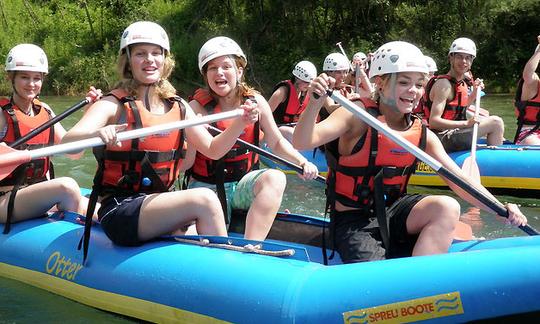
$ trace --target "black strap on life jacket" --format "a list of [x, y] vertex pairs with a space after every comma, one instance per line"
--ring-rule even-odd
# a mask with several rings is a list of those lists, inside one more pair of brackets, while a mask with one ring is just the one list
[[[16, 181], [11, 191], [11, 194], [8, 201], [6, 220], [4, 225], [4, 229], [3, 234], [7, 234], [10, 232], [12, 219], [14, 211], [14, 202], [16, 194], [19, 188], [19, 181]], [[24, 178], [26, 171], [26, 166], [19, 166], [14, 172], [14, 179], [20, 180]]]
[[[91, 228], [96, 205], [100, 194], [102, 190], [102, 182], [104, 170], [104, 159], [97, 160], [98, 166], [95, 176], [94, 175], [92, 190], [90, 195], [86, 213], [85, 218], [83, 235], [80, 240], [77, 249], [79, 250], [83, 247], [83, 265], [85, 265], [88, 253], [90, 238]], [[95, 147], [94, 150], [101, 151], [105, 150], [105, 146], [101, 146], [99, 147]]]
[[374, 178], [374, 207], [376, 215], [383, 244], [387, 252], [390, 247], [390, 232], [389, 230], [386, 212], [384, 192], [383, 176], [383, 172], [381, 169]]

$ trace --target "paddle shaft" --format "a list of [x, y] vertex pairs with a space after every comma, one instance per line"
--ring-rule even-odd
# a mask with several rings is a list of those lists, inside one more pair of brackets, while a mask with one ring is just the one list
[[359, 64], [357, 64], [355, 68], [355, 93], [359, 94], [360, 84], [360, 70], [361, 68]]
[[[473, 126], [473, 131], [471, 145], [471, 152], [470, 156], [472, 160], [474, 166], [478, 167], [476, 164], [476, 149], [478, 134], [478, 124], [476, 121]], [[474, 118], [478, 118], [480, 105], [480, 90], [477, 88], [476, 96], [475, 101], [475, 107]]]
[[339, 42], [335, 44], [339, 47], [339, 48], [341, 52], [345, 57], [349, 63], [351, 71], [352, 70], [354, 70], [354, 68], [352, 64], [349, 60], [348, 57], [341, 44], [341, 42]]
[[36, 128], [22, 137], [18, 139], [9, 145], [11, 147], [15, 147], [25, 143], [47, 129], [70, 115], [86, 105], [91, 102], [86, 98], [71, 107], [67, 109], [62, 113], [49, 120]]
[[[237, 143], [245, 146], [252, 151], [275, 161], [284, 165], [292, 169], [301, 174], [303, 173], [303, 168], [300, 166], [280, 157], [261, 148], [252, 144], [241, 139], [237, 139]], [[326, 179], [322, 176], [318, 175], [315, 180], [322, 183], [326, 183]], [[209, 125], [208, 128], [216, 132], [221, 133], [222, 131], [215, 127]]]
[[[117, 139], [119, 142], [136, 138], [143, 137], [157, 133], [161, 133], [177, 129], [181, 129], [198, 125], [216, 122], [222, 120], [238, 117], [243, 115], [243, 109], [236, 109], [231, 111], [219, 113], [201, 117], [164, 124], [138, 129], [117, 133]], [[8, 165], [20, 155], [24, 154], [28, 160], [31, 160], [47, 156], [80, 150], [86, 148], [98, 146], [105, 144], [99, 136], [73, 142], [27, 151], [16, 151], [8, 153], [2, 155], [0, 161], [0, 166]]]
[[477, 88], [476, 96], [475, 101], [475, 106], [473, 118], [474, 123], [472, 129], [471, 150], [470, 154], [464, 161], [461, 168], [464, 173], [469, 179], [473, 179], [479, 183], [481, 182], [481, 179], [479, 167], [476, 161], [476, 153], [478, 133], [478, 124], [475, 120], [478, 118], [480, 105], [480, 93]]
[[[508, 211], [501, 203], [482, 192], [451, 171], [443, 167], [441, 163], [386, 126], [366, 111], [358, 107], [350, 101], [340, 94], [331, 90], [326, 91], [330, 97], [351, 112], [360, 118], [371, 127], [382, 133], [393, 141], [401, 146], [428, 165], [436, 172], [463, 189], [473, 197], [487, 206], [499, 215], [508, 218]], [[528, 225], [518, 227], [530, 235], [539, 235], [540, 232]]]

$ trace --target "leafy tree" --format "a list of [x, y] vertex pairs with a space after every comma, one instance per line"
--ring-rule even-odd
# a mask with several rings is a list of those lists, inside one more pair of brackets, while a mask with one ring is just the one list
[[[248, 0], [206, 1], [184, 0], [0, 0], [0, 51], [4, 55], [17, 43], [34, 43], [44, 48], [50, 60], [50, 74], [42, 92], [56, 94], [81, 94], [92, 84], [107, 90], [116, 82], [115, 64], [121, 32], [131, 23], [138, 20], [149, 20], [158, 22], [168, 31], [176, 64], [172, 79], [184, 96], [203, 83], [197, 65], [198, 50], [207, 39], [222, 34], [236, 40], [246, 53], [249, 63], [246, 73], [248, 81], [267, 95], [278, 80], [289, 78], [294, 64], [303, 59], [312, 61], [320, 70], [325, 55], [339, 50], [335, 43], [341, 42], [350, 59], [356, 51], [371, 52], [385, 42], [393, 40], [405, 40], [416, 44], [428, 55], [434, 57], [442, 74], [448, 69], [447, 56], [448, 47], [454, 38], [465, 36], [476, 41], [479, 51], [473, 67], [475, 75], [484, 78], [490, 92], [511, 90], [536, 45], [537, 30], [530, 26], [540, 26], [540, 2], [532, 0], [459, 0], [448, 2], [417, 0], [364, 0], [352, 1]], [[11, 92], [10, 85], [2, 79], [0, 86], [2, 94]]]

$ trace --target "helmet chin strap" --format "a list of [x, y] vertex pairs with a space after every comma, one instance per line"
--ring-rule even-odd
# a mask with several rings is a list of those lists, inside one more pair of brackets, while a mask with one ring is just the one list
[[393, 94], [394, 98], [385, 97], [381, 90], [380, 97], [380, 102], [391, 108], [396, 112], [400, 112], [398, 108], [397, 107], [397, 101], [395, 100], [396, 80], [396, 73], [392, 73], [389, 82], [390, 82], [391, 92]]

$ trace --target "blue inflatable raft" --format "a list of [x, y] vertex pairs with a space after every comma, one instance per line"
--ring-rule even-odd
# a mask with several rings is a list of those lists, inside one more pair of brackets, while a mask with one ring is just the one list
[[[510, 144], [489, 148], [486, 145], [480, 144], [477, 150], [476, 160], [480, 171], [482, 184], [486, 187], [496, 189], [502, 192], [509, 192], [518, 195], [528, 192], [537, 193], [540, 189], [540, 146], [523, 146]], [[415, 173], [410, 179], [409, 184], [415, 185], [432, 186], [446, 186], [442, 179], [425, 163], [420, 162]], [[327, 174], [327, 166], [325, 156], [320, 150], [314, 151], [301, 151], [302, 155], [317, 166], [322, 174]], [[466, 158], [470, 155], [470, 151], [461, 151], [448, 154], [460, 167]], [[261, 156], [261, 161], [269, 167], [279, 169], [290, 173], [295, 172], [284, 166], [279, 164], [265, 157]]]
[[319, 219], [296, 215], [281, 215], [275, 222], [268, 240], [264, 243], [247, 241], [237, 237], [224, 238], [210, 237], [165, 237], [139, 247], [119, 247], [112, 244], [98, 225], [93, 226], [88, 261], [82, 265], [82, 254], [76, 247], [84, 231], [75, 214], [65, 213], [13, 224], [10, 234], [0, 236], [0, 275], [35, 286], [100, 309], [152, 322], [225, 323], [353, 323], [431, 321], [452, 323], [495, 318], [508, 321], [529, 321], [540, 317], [540, 236], [505, 238], [486, 241], [454, 242], [448, 254], [343, 265], [336, 256], [328, 266], [322, 265], [321, 248], [322, 227], [329, 225]]

